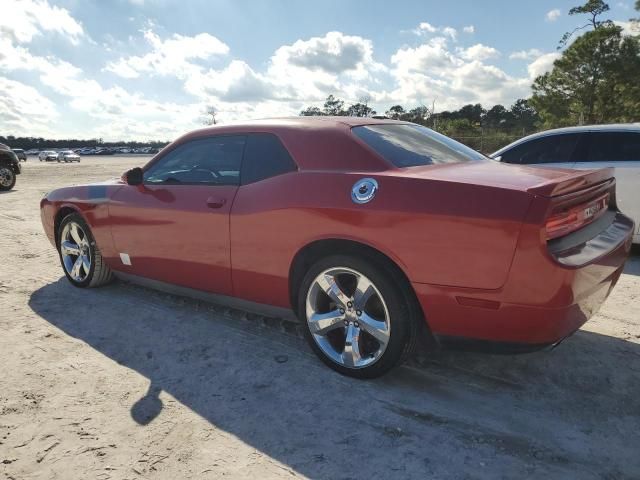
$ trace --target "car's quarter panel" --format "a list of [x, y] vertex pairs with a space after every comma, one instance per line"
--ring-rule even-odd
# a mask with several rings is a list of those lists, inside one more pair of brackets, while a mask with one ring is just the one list
[[[235, 185], [148, 185], [124, 185], [113, 197], [109, 208], [114, 244], [119, 256], [126, 255], [125, 260], [118, 259], [112, 267], [120, 271], [187, 287], [228, 295], [232, 294], [229, 252], [229, 212], [237, 189]], [[127, 257], [131, 265], [125, 265]]]
[[555, 343], [574, 332], [594, 314], [604, 301], [619, 278], [630, 249], [633, 223], [623, 215], [614, 213], [611, 218], [620, 218], [620, 227], [609, 245], [603, 245], [602, 254], [576, 266], [561, 265], [550, 253], [541, 227], [549, 210], [550, 198], [536, 195], [524, 221], [507, 281], [501, 288], [495, 290], [461, 289], [432, 285], [414, 284], [414, 288], [421, 304], [427, 313], [429, 325], [436, 334], [445, 337], [485, 339], [483, 340], [539, 345]]
[[[298, 172], [239, 187], [231, 214], [231, 252], [235, 295], [249, 300], [285, 306], [289, 304], [288, 273], [295, 254], [313, 241], [335, 238], [355, 240], [379, 250], [397, 263], [411, 281], [415, 282], [489, 289], [499, 288], [505, 282], [513, 256], [521, 224], [531, 201], [531, 196], [519, 190], [407, 177], [401, 173]], [[359, 205], [353, 203], [350, 196], [353, 185], [364, 177], [376, 178], [380, 190], [370, 203]], [[432, 168], [459, 168], [452, 166]]]

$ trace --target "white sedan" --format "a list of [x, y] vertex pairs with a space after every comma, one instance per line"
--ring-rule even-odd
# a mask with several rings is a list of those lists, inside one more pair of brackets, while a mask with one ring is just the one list
[[72, 162], [80, 162], [80, 156], [74, 152], [70, 150], [66, 150], [64, 151], [60, 151], [58, 154], [57, 159], [58, 163], [63, 161], [67, 163]]
[[593, 169], [607, 167], [614, 167], [616, 180], [616, 202], [620, 210], [632, 218], [637, 223], [633, 243], [640, 243], [640, 124], [622, 124], [620, 125], [600, 125], [573, 127], [545, 131], [525, 137], [493, 153], [490, 157], [502, 162], [535, 166], [582, 169]]
[[59, 158], [57, 152], [49, 150], [50, 151], [44, 150], [46, 151], [41, 151], [39, 154], [39, 160], [42, 161], [55, 161]]

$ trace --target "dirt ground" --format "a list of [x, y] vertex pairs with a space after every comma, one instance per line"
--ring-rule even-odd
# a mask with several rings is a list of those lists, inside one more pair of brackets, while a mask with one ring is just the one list
[[385, 478], [483, 479], [507, 478], [640, 479], [640, 252], [635, 252], [611, 297], [597, 316], [555, 350], [520, 356], [493, 356], [447, 352], [417, 355], [410, 364], [377, 381], [355, 381], [335, 374], [320, 363], [288, 324], [118, 282], [96, 290], [77, 290], [65, 280], [57, 256], [40, 227], [39, 198], [58, 186], [107, 179], [146, 161], [142, 157], [85, 158], [81, 164], [45, 164], [29, 159], [14, 191], [0, 195], [0, 478], [5, 479], [283, 478], [302, 477], [334, 479]]

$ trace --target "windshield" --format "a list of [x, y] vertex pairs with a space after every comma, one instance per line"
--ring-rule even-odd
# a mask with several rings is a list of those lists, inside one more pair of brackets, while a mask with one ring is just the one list
[[466, 162], [488, 160], [484, 155], [452, 139], [420, 125], [408, 124], [381, 124], [377, 125], [356, 126], [352, 129], [353, 133], [385, 159], [400, 168], [416, 166]]

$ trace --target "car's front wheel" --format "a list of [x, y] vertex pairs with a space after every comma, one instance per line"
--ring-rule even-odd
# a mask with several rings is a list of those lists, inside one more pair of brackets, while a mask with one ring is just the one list
[[58, 247], [61, 263], [68, 280], [76, 287], [97, 287], [108, 283], [112, 278], [112, 272], [103, 260], [102, 256], [88, 225], [80, 214], [75, 213], [67, 216], [62, 220], [58, 232]]
[[16, 181], [16, 177], [15, 173], [11, 167], [4, 165], [6, 166], [0, 166], [0, 190], [7, 191], [12, 189], [15, 185]]
[[357, 378], [373, 378], [382, 375], [405, 360], [414, 347], [421, 315], [402, 278], [392, 269], [368, 259], [343, 255], [335, 255], [320, 260], [309, 269], [302, 283], [299, 296], [299, 311], [305, 322], [305, 335], [312, 348], [324, 363], [340, 373]]

